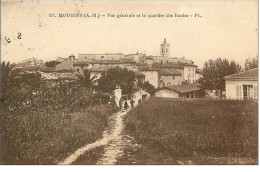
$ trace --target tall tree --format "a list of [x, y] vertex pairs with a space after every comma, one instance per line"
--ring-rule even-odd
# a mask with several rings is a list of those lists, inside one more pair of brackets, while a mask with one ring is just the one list
[[126, 69], [123, 69], [119, 67], [109, 69], [105, 74], [104, 72], [99, 80], [99, 87], [103, 92], [112, 93], [112, 91], [116, 89], [117, 85], [118, 87], [119, 85], [122, 90], [123, 94], [132, 94], [133, 90], [133, 86], [135, 85], [135, 76], [133, 71], [130, 71]]
[[217, 94], [219, 93], [220, 95], [221, 100], [222, 98], [222, 92], [225, 91], [225, 82], [224, 77], [228, 75], [236, 73], [241, 71], [241, 67], [240, 65], [233, 61], [229, 62], [229, 60], [219, 58], [215, 60], [209, 60], [205, 62], [202, 73], [203, 77], [200, 81], [200, 83], [202, 83], [204, 89], [213, 90], [215, 90]]
[[244, 69], [247, 70], [253, 69], [258, 67], [258, 57], [253, 57], [255, 58], [247, 58], [245, 62]]
[[97, 82], [97, 76], [95, 75], [91, 77], [91, 74], [89, 70], [85, 69], [84, 68], [83, 73], [78, 72], [78, 74], [76, 74], [77, 78], [78, 78], [78, 82], [82, 87], [86, 89], [86, 90], [90, 96], [90, 102], [92, 106], [93, 92], [93, 88], [94, 90]]
[[15, 64], [10, 64], [10, 62], [6, 62], [4, 60], [1, 64], [1, 97], [4, 98], [11, 93], [12, 93], [12, 90], [16, 90], [17, 89], [12, 89], [18, 86], [19, 80], [19, 78], [18, 80], [20, 70], [19, 69], [15, 69]]

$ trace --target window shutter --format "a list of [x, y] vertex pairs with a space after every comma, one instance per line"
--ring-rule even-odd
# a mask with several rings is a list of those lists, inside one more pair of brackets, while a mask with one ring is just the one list
[[241, 85], [237, 85], [236, 88], [236, 98], [237, 100], [241, 100], [242, 98], [242, 96]]
[[241, 100], [243, 99], [242, 96], [243, 98], [242, 93], [242, 87], [243, 86], [239, 85], [239, 100]]

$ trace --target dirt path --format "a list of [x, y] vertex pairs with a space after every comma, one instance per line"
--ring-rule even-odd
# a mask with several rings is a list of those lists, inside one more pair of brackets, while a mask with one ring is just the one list
[[[88, 144], [82, 147], [77, 150], [63, 161], [58, 163], [60, 165], [67, 164], [71, 164], [75, 161], [82, 155], [86, 152], [92, 149], [100, 146], [104, 146], [104, 153], [102, 156], [102, 158], [98, 160], [97, 164], [114, 164], [117, 162], [117, 158], [123, 154], [123, 149], [124, 151], [125, 146], [131, 146], [131, 143], [133, 143], [134, 138], [122, 133], [124, 125], [123, 122], [123, 118], [127, 113], [129, 111], [121, 111], [117, 113], [113, 115], [112, 115], [109, 121], [109, 128], [105, 131], [103, 133], [103, 138], [91, 144]], [[133, 157], [129, 157], [129, 161], [133, 161]]]

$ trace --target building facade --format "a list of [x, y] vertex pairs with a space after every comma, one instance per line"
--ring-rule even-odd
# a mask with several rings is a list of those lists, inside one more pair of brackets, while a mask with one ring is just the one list
[[226, 93], [226, 99], [241, 100], [251, 100], [258, 101], [258, 68], [254, 69], [253, 69], [235, 74], [229, 75], [225, 77], [224, 76], [225, 81]]

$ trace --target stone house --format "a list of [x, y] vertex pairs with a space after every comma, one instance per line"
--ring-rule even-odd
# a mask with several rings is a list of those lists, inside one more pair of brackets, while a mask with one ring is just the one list
[[169, 86], [174, 85], [181, 85], [183, 80], [182, 79], [181, 73], [174, 69], [160, 69], [159, 72], [160, 83], [159, 87]]
[[[166, 69], [174, 71], [176, 70], [177, 71], [180, 73], [181, 73], [182, 81], [186, 81], [188, 83], [192, 83], [196, 82], [196, 72], [197, 66], [192, 64], [184, 63], [173, 63], [167, 62], [165, 63], [155, 63], [154, 62], [153, 67], [160, 69]], [[176, 85], [178, 85], [177, 83]]]

